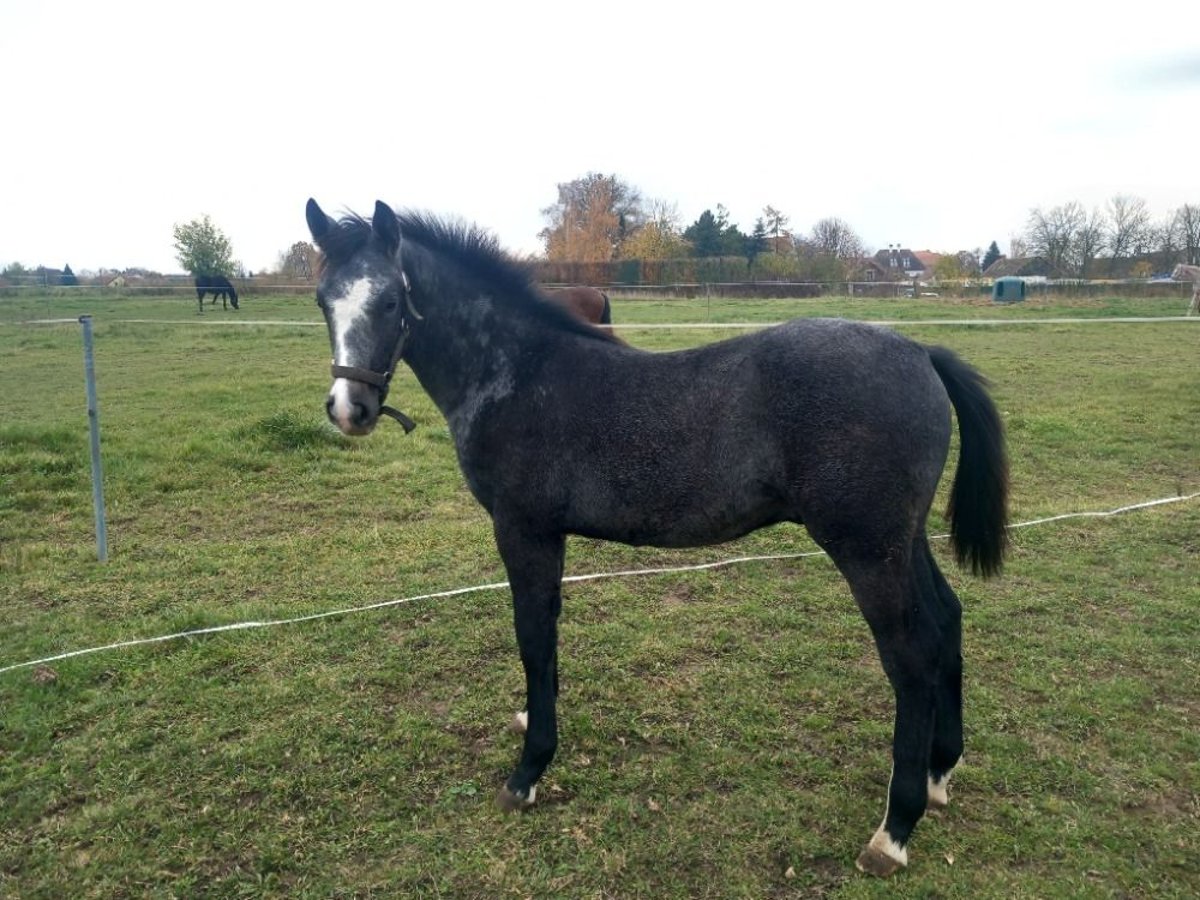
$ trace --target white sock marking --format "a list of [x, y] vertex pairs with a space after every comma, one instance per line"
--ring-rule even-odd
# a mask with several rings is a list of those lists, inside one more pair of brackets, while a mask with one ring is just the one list
[[874, 835], [869, 843], [870, 847], [892, 859], [902, 866], [908, 866], [907, 848], [895, 842], [882, 826]]
[[932, 777], [928, 777], [927, 782], [927, 796], [929, 805], [935, 807], [944, 807], [948, 805], [948, 793], [947, 789], [950, 773], [948, 773], [941, 778], [936, 780]]

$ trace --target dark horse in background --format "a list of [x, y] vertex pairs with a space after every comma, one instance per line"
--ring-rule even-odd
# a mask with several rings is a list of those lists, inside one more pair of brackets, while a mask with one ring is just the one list
[[553, 303], [573, 313], [585, 321], [597, 325], [612, 325], [611, 307], [607, 294], [596, 288], [585, 286], [575, 286], [544, 291], [545, 297]]
[[306, 221], [324, 259], [316, 296], [329, 330], [334, 359], [327, 414], [344, 433], [362, 435], [375, 428], [396, 364], [406, 362], [447, 420], [467, 485], [492, 518], [496, 543], [510, 579], [517, 641], [526, 678], [524, 751], [498, 797], [506, 810], [527, 807], [557, 747], [558, 639], [566, 535], [572, 534], [642, 545], [685, 547], [725, 542], [772, 523], [801, 522], [842, 572], [871, 631], [895, 697], [893, 771], [883, 820], [857, 859], [862, 870], [885, 876], [906, 864], [910, 835], [927, 808], [948, 803], [947, 783], [963, 749], [960, 603], [931, 554], [925, 524], [951, 442], [952, 409], [957, 413], [961, 450], [948, 504], [956, 559], [984, 576], [999, 572], [1007, 544], [1007, 466], [1001, 422], [980, 375], [948, 349], [922, 345], [883, 328], [841, 320], [804, 319], [701, 347], [664, 354], [638, 350], [544, 301], [529, 277], [484, 231], [377, 204], [371, 221], [353, 215], [335, 222], [310, 199]]
[[226, 298], [235, 310], [239, 309], [239, 304], [237, 291], [229, 279], [221, 275], [202, 275], [195, 276], [195, 284], [198, 300], [199, 312], [203, 313], [203, 301], [206, 293], [211, 292], [213, 295], [210, 303], [215, 304], [217, 297], [221, 298], [224, 309], [228, 309]]

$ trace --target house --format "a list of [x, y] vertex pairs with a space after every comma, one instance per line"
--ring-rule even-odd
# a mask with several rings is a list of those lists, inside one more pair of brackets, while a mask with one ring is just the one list
[[849, 280], [860, 282], [884, 282], [894, 279], [895, 275], [891, 272], [874, 257], [865, 257], [851, 260], [847, 260], [847, 276]]
[[913, 254], [923, 267], [925, 274], [929, 275], [933, 274], [939, 261], [943, 258], [943, 254], [941, 254], [927, 250], [915, 251]]
[[983, 274], [985, 278], [993, 279], [1012, 276], [1042, 280], [1064, 278], [1065, 274], [1044, 257], [1040, 256], [1030, 257], [1000, 258], [987, 268]]
[[873, 257], [888, 274], [886, 280], [898, 280], [902, 278], [912, 279], [922, 277], [928, 274], [926, 267], [915, 252], [907, 248], [902, 248], [898, 245], [890, 245], [887, 249], [878, 251]]

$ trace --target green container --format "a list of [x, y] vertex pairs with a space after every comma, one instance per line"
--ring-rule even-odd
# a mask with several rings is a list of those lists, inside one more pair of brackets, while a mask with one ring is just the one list
[[1007, 303], [1024, 301], [1026, 294], [1026, 285], [1024, 279], [1016, 277], [1003, 277], [995, 280], [992, 291], [992, 298], [994, 302]]

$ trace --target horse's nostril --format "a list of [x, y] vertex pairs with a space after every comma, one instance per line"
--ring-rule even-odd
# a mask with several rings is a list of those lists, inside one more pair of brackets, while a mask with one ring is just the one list
[[351, 420], [357, 426], [365, 426], [368, 422], [369, 414], [365, 405], [357, 402], [353, 404]]

